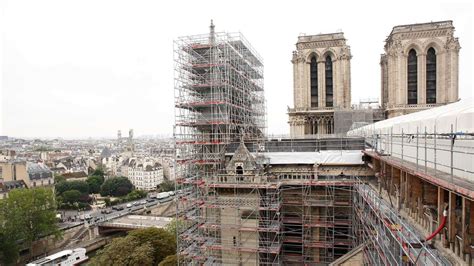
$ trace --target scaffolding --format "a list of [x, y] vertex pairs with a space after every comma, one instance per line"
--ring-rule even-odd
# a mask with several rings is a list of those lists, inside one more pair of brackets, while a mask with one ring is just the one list
[[[212, 23], [210, 34], [181, 37], [175, 43], [175, 131], [177, 210], [178, 227], [177, 231], [179, 263], [195, 265], [327, 265], [343, 255], [364, 241], [369, 243], [365, 248], [365, 260], [371, 264], [402, 265], [415, 264], [438, 265], [445, 262], [438, 254], [419, 241], [420, 237], [365, 184], [358, 180], [359, 167], [363, 167], [362, 163], [304, 166], [273, 169], [267, 152], [318, 152], [322, 150], [338, 150], [342, 154], [347, 150], [364, 149], [364, 138], [284, 139], [265, 140], [265, 104], [263, 94], [263, 65], [261, 59], [241, 34], [215, 33]], [[233, 170], [226, 168], [230, 156], [242, 156], [237, 151], [246, 153], [251, 160], [252, 168], [248, 169], [236, 164]], [[338, 171], [345, 171], [345, 167], [353, 167], [353, 176], [328, 174]], [[250, 144], [253, 155], [245, 144]]]
[[263, 85], [263, 61], [243, 36], [239, 33], [215, 33], [212, 21], [209, 34], [180, 37], [174, 43], [175, 77], [175, 127], [174, 131], [176, 158], [176, 183], [180, 193], [179, 201], [177, 205], [177, 218], [182, 221], [178, 230], [178, 254], [182, 259], [198, 264], [212, 264], [216, 261], [222, 261], [222, 252], [219, 247], [223, 247], [225, 243], [220, 242], [215, 225], [220, 221], [211, 219], [214, 212], [212, 202], [213, 198], [209, 193], [210, 181], [224, 170], [224, 158], [228, 145], [241, 141], [250, 141], [260, 143], [265, 133], [265, 107]]
[[285, 264], [297, 263], [307, 265], [326, 265], [343, 255], [353, 248], [354, 242], [351, 235], [352, 217], [351, 212], [352, 182], [337, 176], [318, 176], [302, 173], [302, 179], [297, 182], [292, 181], [280, 180], [283, 200], [282, 213], [282, 232], [283, 236], [282, 247], [282, 259]]
[[353, 233], [357, 240], [357, 244], [365, 244], [363, 249], [364, 261], [371, 265], [451, 265], [451, 263], [435, 249], [431, 248], [428, 244], [422, 241], [423, 237], [405, 220], [369, 185], [358, 180], [354, 185], [354, 191], [353, 198], [354, 206], [353, 210], [354, 216], [358, 222], [354, 224]]

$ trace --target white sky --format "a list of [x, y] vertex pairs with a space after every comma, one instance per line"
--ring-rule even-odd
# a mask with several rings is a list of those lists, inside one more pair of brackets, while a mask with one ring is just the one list
[[342, 29], [354, 55], [351, 62], [352, 80], [352, 101], [357, 103], [359, 98], [380, 97], [380, 72], [379, 59], [386, 37], [395, 25], [453, 19], [462, 48], [460, 52], [460, 98], [472, 97], [472, 46], [472, 4], [448, 1], [375, 1], [371, 2], [353, 1], [251, 1], [161, 1], [73, 0], [41, 1], [2, 0], [0, 4], [2, 11], [0, 26], [2, 37], [0, 44], [0, 78], [1, 82], [0, 135], [19, 137], [60, 137], [67, 138], [100, 137], [114, 137], [119, 128], [124, 136], [133, 127], [136, 135], [171, 134], [174, 121], [173, 76], [173, 41], [177, 36], [207, 33], [210, 19], [214, 19], [217, 31], [242, 32], [264, 59], [267, 108], [268, 132], [276, 134], [288, 133], [287, 106], [293, 106], [291, 56], [298, 35], [336, 32]]

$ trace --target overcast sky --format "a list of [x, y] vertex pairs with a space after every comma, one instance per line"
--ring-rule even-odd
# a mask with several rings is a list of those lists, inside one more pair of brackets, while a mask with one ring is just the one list
[[372, 1], [366, 4], [359, 1], [257, 1], [163, 1], [153, 0], [147, 1], [57, 0], [3, 1], [0, 27], [2, 34], [0, 59], [1, 103], [0, 135], [19, 137], [61, 137], [66, 138], [113, 137], [120, 128], [125, 136], [131, 127], [137, 135], [171, 134], [174, 120], [173, 89], [173, 42], [178, 36], [207, 33], [210, 19], [214, 19], [217, 31], [242, 32], [264, 59], [267, 107], [268, 132], [278, 134], [289, 133], [287, 106], [293, 106], [291, 57], [298, 35], [343, 31], [352, 50], [352, 102], [358, 102], [359, 98], [380, 97], [380, 71], [379, 60], [386, 37], [395, 25], [444, 20], [453, 20], [462, 48], [460, 52], [460, 98], [472, 97], [472, 46], [472, 22], [473, 8], [469, 1], [455, 3], [451, 1]]

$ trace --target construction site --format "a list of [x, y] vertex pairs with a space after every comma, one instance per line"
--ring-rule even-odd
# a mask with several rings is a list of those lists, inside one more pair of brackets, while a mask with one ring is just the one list
[[[345, 110], [334, 113], [334, 134], [293, 137], [269, 137], [266, 133], [266, 117], [263, 81], [263, 61], [241, 33], [218, 33], [212, 23], [208, 34], [181, 37], [175, 41], [174, 51], [175, 65], [175, 127], [177, 210], [178, 228], [177, 232], [179, 264], [188, 265], [471, 265], [474, 240], [474, 168], [473, 106], [468, 104], [457, 105], [457, 113], [469, 111], [462, 121], [456, 116], [443, 122], [444, 129], [432, 116], [417, 120], [418, 113], [376, 122], [382, 119], [372, 110]], [[418, 121], [416, 127], [403, 125], [405, 121]]]

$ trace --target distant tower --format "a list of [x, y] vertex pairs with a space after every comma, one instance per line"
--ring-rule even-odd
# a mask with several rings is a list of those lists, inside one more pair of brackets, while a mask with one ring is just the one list
[[350, 60], [352, 56], [350, 49], [342, 32], [337, 33], [313, 35], [305, 36], [299, 36], [296, 45], [296, 51], [293, 52], [293, 57], [291, 61], [293, 63], [294, 107], [288, 110], [291, 135], [293, 137], [308, 135], [334, 134], [334, 110], [349, 109], [351, 104]]
[[387, 118], [398, 116], [454, 102], [458, 100], [458, 59], [460, 47], [458, 38], [454, 37], [455, 30], [452, 21], [441, 21], [417, 24], [395, 26], [386, 40], [385, 49], [385, 54], [382, 54], [380, 62], [382, 74], [382, 89], [381, 93], [382, 103]]
[[117, 147], [120, 147], [121, 145], [121, 140], [122, 136], [121, 134], [121, 130], [118, 130], [117, 135]]
[[133, 134], [133, 129], [129, 129], [128, 144], [129, 148], [128, 146], [129, 151], [134, 152]]
[[213, 24], [213, 20], [211, 19], [210, 29], [209, 42], [211, 45], [215, 43], [215, 25]]

